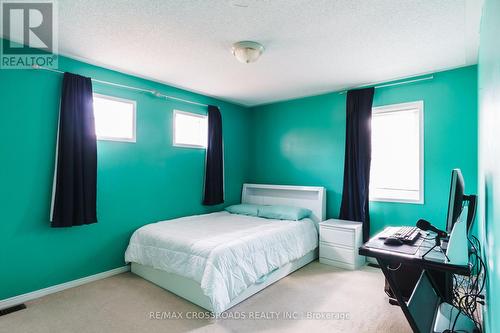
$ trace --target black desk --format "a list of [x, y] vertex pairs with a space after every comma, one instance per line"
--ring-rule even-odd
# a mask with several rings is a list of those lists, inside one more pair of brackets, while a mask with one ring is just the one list
[[[446, 298], [442, 291], [438, 287], [432, 276], [426, 271], [434, 271], [445, 272], [451, 278], [451, 274], [470, 275], [470, 269], [468, 265], [456, 265], [448, 263], [444, 254], [437, 250], [432, 252], [423, 259], [422, 256], [426, 251], [434, 245], [434, 239], [427, 239], [428, 235], [424, 235], [424, 240], [415, 244], [415, 254], [410, 254], [398, 252], [398, 248], [393, 246], [384, 246], [378, 235], [376, 236], [359, 248], [359, 254], [368, 257], [375, 258], [379, 264], [385, 276], [396, 299], [413, 331], [418, 333], [423, 332], [429, 332], [429, 324], [424, 325], [416, 319], [410, 310], [412, 300], [416, 302], [427, 302], [426, 297], [418, 297], [418, 288], [425, 288], [430, 282], [439, 299], [435, 301], [433, 306], [437, 307]], [[397, 282], [393, 276], [393, 272], [397, 267], [398, 263], [420, 267], [423, 271], [420, 280], [413, 292], [411, 299], [407, 303], [404, 299]], [[428, 304], [420, 304], [421, 308], [429, 307]], [[422, 315], [427, 316], [431, 314], [428, 311]], [[436, 310], [432, 309], [432, 316]], [[396, 267], [393, 266], [396, 262]]]

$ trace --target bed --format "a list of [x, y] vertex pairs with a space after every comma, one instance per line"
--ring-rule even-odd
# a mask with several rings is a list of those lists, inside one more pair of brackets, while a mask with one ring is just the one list
[[326, 196], [324, 187], [263, 185], [257, 184], [243, 184], [242, 203], [272, 205], [285, 205], [306, 208], [312, 211], [310, 218], [294, 221], [266, 219], [259, 217], [234, 214], [223, 212], [192, 216], [154, 223], [141, 227], [132, 236], [125, 255], [125, 260], [131, 263], [132, 272], [213, 313], [220, 313], [230, 308], [273, 283], [317, 258], [318, 238], [318, 223], [325, 219]]

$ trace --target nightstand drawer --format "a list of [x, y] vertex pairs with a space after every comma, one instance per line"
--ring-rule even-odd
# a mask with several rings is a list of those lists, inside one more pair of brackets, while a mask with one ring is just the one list
[[336, 228], [321, 227], [320, 236], [320, 242], [324, 242], [343, 246], [353, 248], [355, 241], [354, 242], [355, 235], [353, 231], [344, 229]]
[[346, 263], [350, 264], [354, 264], [355, 262], [354, 254], [352, 249], [346, 249], [338, 247], [335, 247], [323, 244], [320, 244], [320, 257], [328, 259]]

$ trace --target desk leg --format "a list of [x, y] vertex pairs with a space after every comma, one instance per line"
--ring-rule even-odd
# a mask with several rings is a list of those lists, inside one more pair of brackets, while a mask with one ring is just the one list
[[401, 293], [396, 281], [393, 277], [392, 272], [388, 268], [389, 263], [381, 259], [377, 259], [378, 263], [381, 268], [384, 275], [387, 280], [392, 291], [410, 326], [415, 333], [420, 333], [417, 326], [415, 321], [410, 312], [405, 301], [404, 301], [402, 293]]

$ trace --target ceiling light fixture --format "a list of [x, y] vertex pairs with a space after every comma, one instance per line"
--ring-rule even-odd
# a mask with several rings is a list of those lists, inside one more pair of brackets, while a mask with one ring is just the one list
[[264, 50], [264, 47], [260, 44], [256, 42], [250, 41], [241, 41], [233, 44], [232, 49], [232, 53], [240, 62], [245, 63], [256, 62]]

